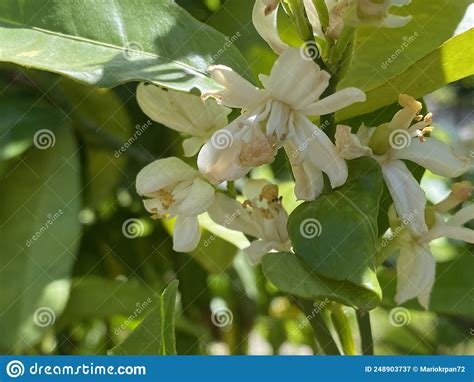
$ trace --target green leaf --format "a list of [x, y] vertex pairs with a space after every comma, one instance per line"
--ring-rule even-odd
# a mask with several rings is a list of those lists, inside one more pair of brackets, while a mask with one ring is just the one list
[[[251, 69], [255, 77], [262, 73], [267, 73], [277, 57], [266, 42], [260, 36], [255, 29], [252, 23], [252, 10], [255, 0], [227, 0], [222, 6], [209, 20], [209, 24], [230, 38], [244, 55], [251, 64]], [[220, 59], [215, 62], [221, 65]]]
[[218, 58], [219, 62], [231, 66], [243, 75], [248, 75], [245, 60], [235, 47], [226, 40], [224, 36], [210, 27], [197, 21], [171, 0], [100, 0], [57, 0], [51, 1], [25, 0], [20, 2], [16, 0], [5, 0], [0, 3], [0, 61], [10, 62], [24, 66], [58, 73], [87, 84], [108, 87], [131, 81], [148, 81], [178, 90], [187, 91], [196, 88], [205, 91], [217, 85], [207, 75], [207, 67]]
[[[84, 149], [85, 159], [85, 194], [87, 203], [93, 207], [98, 207], [102, 201], [111, 195], [116, 189], [124, 174], [124, 168], [127, 156], [121, 152], [115, 152], [110, 148], [104, 147], [104, 141], [100, 141], [97, 135], [102, 134], [125, 149], [134, 144], [139, 136], [138, 133], [144, 134], [151, 123], [144, 119], [137, 124], [136, 134], [130, 116], [122, 101], [112, 90], [100, 89], [94, 89], [62, 78], [58, 85], [67, 96], [72, 105], [73, 115], [78, 116], [75, 120], [75, 126], [80, 132], [86, 144]], [[84, 129], [84, 122], [89, 123], [91, 131]]]
[[[341, 83], [341, 87], [355, 86], [368, 91], [380, 86], [397, 75], [405, 71], [415, 63], [443, 44], [447, 40], [453, 36], [456, 28], [463, 17], [470, 0], [432, 0], [430, 1], [413, 1], [408, 5], [399, 9], [392, 7], [389, 12], [405, 15], [410, 14], [413, 18], [406, 26], [398, 28], [386, 28], [364, 27], [358, 28], [355, 43], [355, 54], [348, 71]], [[427, 74], [423, 79], [429, 81], [431, 76]], [[412, 80], [416, 77], [415, 73]]]
[[110, 280], [97, 276], [90, 276], [73, 279], [71, 287], [70, 296], [66, 307], [60, 319], [61, 323], [67, 324], [88, 319], [105, 319], [115, 315], [129, 316], [136, 308], [142, 306], [158, 288], [152, 288], [134, 279], [126, 280]]
[[62, 116], [58, 113], [51, 109], [49, 105], [43, 102], [39, 102], [35, 99], [30, 97], [29, 99], [20, 95], [12, 95], [12, 89], [10, 89], [0, 97], [0, 114], [2, 117], [0, 120], [0, 161], [5, 161], [22, 154], [33, 145], [33, 135], [43, 126], [54, 126], [61, 125], [63, 120]]
[[288, 226], [289, 233], [295, 252], [309, 269], [328, 279], [350, 282], [357, 286], [371, 290], [375, 295], [380, 293], [378, 282], [375, 273], [375, 252], [378, 235], [377, 222], [379, 203], [383, 190], [383, 181], [379, 165], [371, 159], [365, 158], [348, 162], [350, 177], [345, 185], [327, 194], [322, 195], [314, 201], [303, 203], [290, 215]]
[[[0, 258], [0, 329], [3, 334], [0, 339], [0, 352], [15, 352], [25, 346], [34, 344], [45, 330], [52, 325], [65, 306], [69, 288], [69, 278], [78, 248], [81, 229], [78, 219], [81, 203], [79, 156], [72, 131], [69, 127], [57, 126], [54, 130], [55, 145], [41, 149], [33, 146], [18, 160], [12, 162], [0, 181], [0, 222], [1, 251]], [[47, 109], [52, 121], [56, 121], [55, 110], [51, 108]], [[48, 141], [38, 140], [46, 145]], [[48, 119], [45, 115], [41, 120]]]
[[449, 40], [440, 47], [429, 54], [412, 65], [402, 73], [391, 79], [379, 86], [368, 91], [366, 102], [351, 106], [336, 114], [338, 121], [371, 112], [385, 106], [396, 102], [400, 93], [404, 93], [419, 98], [445, 85], [469, 76], [474, 75], [474, 60], [471, 59], [474, 54], [474, 28]]
[[263, 271], [268, 280], [272, 282], [278, 289], [286, 293], [313, 300], [323, 300], [327, 298], [358, 309], [371, 309], [378, 305], [380, 301], [380, 291], [373, 288], [361, 288], [351, 282], [345, 281], [339, 281], [323, 277], [322, 275], [311, 271], [295, 254], [287, 252], [280, 252], [278, 253], [270, 253], [264, 256], [262, 260]]
[[120, 344], [109, 351], [109, 355], [176, 355], [174, 327], [174, 312], [176, 301], [176, 296], [178, 284], [177, 279], [169, 284], [161, 296], [158, 296], [155, 307], [148, 313], [138, 327]]

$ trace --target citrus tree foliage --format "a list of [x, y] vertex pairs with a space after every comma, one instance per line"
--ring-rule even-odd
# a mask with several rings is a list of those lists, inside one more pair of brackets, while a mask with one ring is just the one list
[[454, 127], [431, 111], [433, 92], [462, 113], [472, 92], [474, 30], [458, 27], [470, 2], [466, 0], [401, 1], [351, 0], [231, 0], [223, 1], [121, 0], [3, 0], [0, 5], [0, 321], [2, 354], [244, 354], [253, 352], [251, 337], [267, 347], [266, 353], [287, 352], [289, 347], [316, 354], [373, 354], [408, 354], [469, 353], [469, 323], [474, 318], [472, 287], [474, 205], [472, 201], [472, 137], [462, 131], [466, 119], [460, 118]]

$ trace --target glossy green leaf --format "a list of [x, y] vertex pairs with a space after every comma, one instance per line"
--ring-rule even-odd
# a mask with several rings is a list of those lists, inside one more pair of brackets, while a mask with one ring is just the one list
[[[124, 168], [126, 163], [127, 155], [120, 151], [115, 151], [109, 147], [104, 147], [106, 138], [120, 147], [127, 148], [135, 143], [140, 134], [145, 134], [151, 123], [145, 116], [136, 126], [135, 130], [129, 114], [121, 99], [112, 90], [102, 89], [94, 89], [62, 78], [58, 86], [68, 98], [75, 120], [75, 126], [79, 131], [86, 144], [85, 150], [85, 190], [86, 200], [90, 206], [97, 207], [102, 201], [113, 193], [125, 173]], [[85, 128], [84, 123], [88, 123], [89, 127]], [[102, 134], [102, 139], [98, 134]]]
[[137, 308], [145, 306], [151, 309], [148, 305], [148, 301], [156, 292], [159, 288], [153, 288], [136, 280], [110, 280], [97, 276], [89, 276], [73, 279], [71, 287], [70, 296], [66, 307], [60, 318], [61, 323], [66, 324], [87, 319], [108, 318], [114, 315], [130, 316]]
[[[353, 86], [361, 88], [365, 91], [371, 90], [383, 84], [397, 75], [405, 71], [422, 58], [436, 49], [453, 36], [456, 28], [463, 17], [470, 0], [432, 0], [428, 1], [413, 1], [408, 5], [399, 9], [392, 7], [389, 12], [404, 15], [411, 14], [412, 20], [406, 25], [399, 28], [386, 28], [364, 27], [358, 28], [355, 44], [355, 55], [345, 77], [341, 83], [341, 87]], [[430, 76], [428, 73], [423, 79], [429, 80]], [[413, 73], [412, 80], [418, 75]]]
[[352, 307], [369, 310], [377, 306], [381, 298], [381, 293], [378, 287], [368, 286], [367, 288], [358, 286], [349, 281], [339, 281], [327, 278], [316, 272], [312, 272], [295, 254], [286, 252], [280, 252], [278, 253], [270, 253], [264, 256], [262, 263], [263, 271], [266, 277], [280, 290], [286, 293], [313, 300], [323, 300], [327, 298]]
[[218, 58], [220, 63], [229, 65], [242, 74], [247, 75], [245, 60], [235, 47], [227, 42], [223, 35], [208, 26], [197, 21], [171, 0], [55, 0], [51, 1], [43, 0], [5, 0], [0, 3], [0, 61], [11, 62], [24, 66], [58, 73], [90, 85], [110, 87], [129, 81], [148, 81], [179, 90], [188, 91], [195, 87], [204, 91], [216, 85], [207, 75], [207, 67]]
[[33, 145], [33, 138], [35, 133], [43, 126], [57, 126], [62, 124], [63, 119], [60, 113], [55, 112], [49, 105], [43, 102], [36, 102], [37, 100], [31, 97], [27, 98], [20, 95], [12, 95], [11, 88], [0, 96], [0, 114], [2, 117], [0, 120], [0, 161], [8, 160], [22, 154]]
[[379, 86], [368, 91], [366, 102], [351, 106], [336, 114], [338, 121], [374, 111], [384, 106], [397, 102], [398, 96], [403, 93], [419, 98], [449, 83], [474, 75], [474, 61], [472, 57], [474, 53], [474, 28], [447, 41], [440, 47], [410, 66], [403, 72]]
[[178, 282], [176, 279], [167, 287], [161, 296], [155, 297], [155, 306], [145, 317], [138, 327], [120, 344], [109, 351], [109, 355], [172, 355], [176, 354], [176, 350], [174, 328], [174, 314]]
[[[51, 140], [36, 140], [43, 143], [43, 150], [33, 146], [18, 160], [12, 161], [0, 180], [0, 235], [1, 239], [0, 264], [0, 329], [3, 334], [0, 339], [0, 352], [16, 351], [26, 345], [34, 344], [45, 330], [52, 325], [65, 306], [69, 287], [69, 279], [79, 243], [81, 228], [78, 218], [81, 202], [79, 155], [71, 127], [56, 126], [48, 133]], [[55, 109], [47, 109], [53, 122]], [[48, 141], [55, 143], [47, 149]]]
[[[252, 23], [252, 10], [255, 0], [227, 0], [222, 6], [220, 10], [209, 20], [209, 24], [227, 36], [239, 49], [245, 56], [250, 64], [250, 68], [255, 76], [261, 73], [268, 73], [269, 69], [277, 57], [266, 42], [259, 36]], [[215, 62], [221, 64], [220, 59]]]
[[320, 196], [315, 201], [303, 203], [290, 215], [288, 226], [289, 235], [292, 241], [295, 252], [301, 259], [308, 269], [328, 279], [350, 282], [359, 287], [368, 289], [377, 295], [380, 291], [374, 268], [375, 251], [378, 235], [377, 222], [379, 203], [383, 190], [383, 181], [379, 165], [371, 159], [363, 158], [349, 162], [349, 171], [350, 177], [345, 185], [329, 193]]

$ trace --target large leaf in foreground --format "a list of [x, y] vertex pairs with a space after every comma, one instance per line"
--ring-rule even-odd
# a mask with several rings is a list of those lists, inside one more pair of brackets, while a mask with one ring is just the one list
[[140, 325], [120, 344], [109, 351], [109, 355], [176, 355], [176, 350], [174, 328], [174, 314], [178, 282], [176, 279], [166, 288], [162, 295], [154, 298], [155, 302], [155, 307], [146, 316]]
[[400, 93], [404, 93], [419, 98], [449, 83], [474, 75], [474, 43], [474, 28], [449, 40], [440, 47], [418, 61], [400, 74], [381, 85], [367, 92], [367, 101], [349, 107], [336, 114], [338, 121], [374, 111], [382, 107], [396, 102]]
[[307, 268], [321, 276], [328, 279], [351, 283], [355, 286], [372, 291], [376, 296], [381, 293], [375, 273], [375, 250], [378, 238], [377, 220], [379, 203], [383, 189], [383, 183], [380, 167], [375, 161], [365, 158], [349, 162], [349, 169], [350, 177], [345, 185], [329, 193], [320, 196], [315, 201], [304, 203], [298, 207], [290, 216], [288, 226], [289, 235], [292, 241], [295, 252]]
[[327, 299], [338, 301], [343, 304], [357, 308], [369, 310], [377, 306], [381, 298], [381, 293], [379, 288], [362, 288], [348, 281], [339, 281], [326, 278], [315, 272], [311, 272], [299, 258], [295, 254], [286, 252], [280, 252], [278, 253], [270, 253], [265, 256], [262, 261], [263, 272], [268, 279], [280, 290], [286, 293], [313, 300], [322, 300]]
[[[78, 218], [81, 203], [79, 155], [71, 128], [58, 126], [53, 131], [49, 131], [49, 137], [55, 140], [55, 144], [47, 149], [46, 136], [36, 141], [44, 144], [42, 151], [33, 145], [20, 159], [12, 161], [0, 180], [0, 238], [0, 330], [2, 334], [0, 338], [0, 352], [14, 352], [26, 345], [32, 345], [37, 341], [42, 332], [54, 323], [56, 317], [64, 307], [68, 293], [70, 275], [79, 243], [81, 227]], [[51, 108], [46, 110], [53, 122], [55, 110]]]
[[229, 45], [224, 36], [210, 27], [199, 22], [170, 0], [23, 0], [5, 0], [0, 3], [0, 60], [38, 69], [59, 73], [82, 82], [103, 87], [110, 87], [129, 81], [139, 80], [152, 82], [183, 91], [197, 88], [203, 91], [216, 84], [206, 75], [207, 67], [218, 58], [220, 63], [229, 65], [242, 74], [246, 75], [246, 66], [244, 58], [233, 45]]
[[469, 0], [432, 0], [428, 1], [413, 1], [408, 5], [398, 9], [394, 6], [390, 10], [391, 14], [397, 12], [402, 15], [411, 14], [412, 20], [406, 25], [399, 28], [384, 28], [364, 27], [358, 28], [355, 44], [355, 55], [346, 76], [342, 81], [341, 87], [353, 86], [361, 88], [365, 91], [371, 90], [385, 83], [390, 79], [405, 71], [413, 64], [437, 48], [454, 35], [455, 30], [465, 13], [467, 6], [473, 1]]

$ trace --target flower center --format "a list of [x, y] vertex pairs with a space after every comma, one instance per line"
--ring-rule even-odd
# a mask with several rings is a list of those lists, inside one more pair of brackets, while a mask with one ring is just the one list
[[160, 189], [158, 192], [158, 198], [159, 198], [162, 205], [165, 210], [168, 210], [171, 206], [175, 200], [174, 199], [173, 194], [168, 191], [164, 189]]

